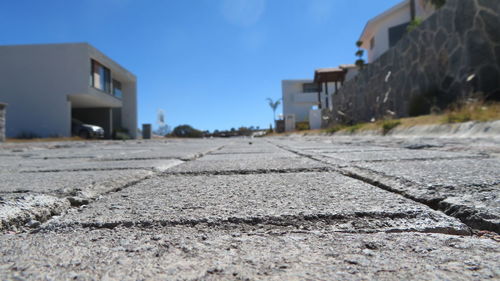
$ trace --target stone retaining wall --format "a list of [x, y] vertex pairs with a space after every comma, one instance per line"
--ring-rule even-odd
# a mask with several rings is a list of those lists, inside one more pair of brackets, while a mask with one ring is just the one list
[[5, 140], [5, 135], [6, 111], [6, 104], [0, 103], [0, 142], [6, 141]]
[[333, 110], [324, 114], [329, 115], [329, 123], [346, 123], [365, 122], [375, 119], [380, 119], [390, 115], [402, 117], [429, 113], [431, 108], [443, 108], [451, 102], [473, 92], [481, 92], [490, 97], [500, 98], [500, 0], [448, 0], [446, 4], [418, 27], [402, 38], [398, 44], [385, 53], [376, 61], [364, 67], [357, 77], [346, 83], [340, 91], [332, 97]]

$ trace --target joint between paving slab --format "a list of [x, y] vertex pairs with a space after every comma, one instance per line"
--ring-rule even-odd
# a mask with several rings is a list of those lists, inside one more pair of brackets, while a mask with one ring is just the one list
[[175, 176], [179, 175], [188, 176], [204, 176], [228, 175], [250, 175], [273, 174], [286, 174], [295, 173], [318, 172], [335, 172], [335, 170], [331, 168], [327, 167], [319, 167], [317, 168], [301, 168], [279, 169], [264, 169], [242, 170], [232, 170], [210, 171], [197, 171], [175, 172], [164, 172], [159, 176]]
[[[418, 217], [417, 213], [399, 213], [355, 212], [357, 213], [347, 215], [341, 214], [321, 214], [299, 215], [270, 216], [262, 217], [233, 217], [221, 219], [202, 218], [198, 219], [165, 220], [135, 221], [95, 222], [77, 222], [48, 224], [44, 227], [33, 231], [33, 233], [40, 232], [55, 232], [70, 228], [109, 229], [113, 229], [118, 227], [129, 228], [147, 229], [184, 226], [188, 227], [219, 228], [272, 227], [291, 227], [301, 230], [312, 231], [325, 230], [329, 232], [352, 233], [378, 233], [382, 232], [391, 233], [418, 232], [416, 233], [437, 233], [451, 235], [470, 235], [473, 233], [466, 229], [458, 229], [451, 227], [438, 226], [434, 227], [427, 227], [419, 229], [413, 228], [400, 228], [396, 226], [385, 229], [378, 227], [367, 227], [362, 224], [368, 221], [376, 225], [389, 220], [396, 222], [395, 225], [399, 225], [398, 221], [407, 221]], [[348, 224], [352, 225], [352, 229], [338, 230], [334, 230], [328, 229], [330, 226]]]

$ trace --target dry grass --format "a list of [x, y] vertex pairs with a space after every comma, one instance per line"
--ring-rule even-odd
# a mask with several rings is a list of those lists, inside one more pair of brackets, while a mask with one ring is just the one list
[[445, 112], [445, 118], [444, 122], [449, 123], [458, 123], [470, 121], [474, 121], [485, 122], [500, 119], [500, 103], [493, 103], [473, 102], [458, 106], [453, 107]]
[[324, 132], [332, 133], [340, 131], [345, 132], [352, 133], [356, 131], [381, 131], [384, 135], [396, 127], [404, 127], [406, 128], [421, 125], [433, 125], [455, 123], [459, 123], [471, 121], [484, 122], [500, 120], [500, 102], [486, 103], [478, 101], [452, 106], [442, 114], [434, 114], [408, 118], [380, 120], [372, 123], [362, 123], [351, 126], [340, 125], [324, 130]]

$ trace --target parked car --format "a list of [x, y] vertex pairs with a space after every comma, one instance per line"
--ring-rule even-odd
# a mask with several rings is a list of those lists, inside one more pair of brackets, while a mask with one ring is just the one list
[[76, 135], [86, 139], [93, 138], [104, 138], [104, 129], [101, 127], [94, 125], [86, 124], [77, 119], [72, 119], [71, 129], [73, 135]]

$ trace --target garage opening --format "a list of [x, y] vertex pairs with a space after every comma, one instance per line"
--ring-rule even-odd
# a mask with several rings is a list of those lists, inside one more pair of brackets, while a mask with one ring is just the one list
[[[72, 115], [71, 113], [72, 120], [77, 120], [85, 124], [91, 125], [98, 126], [104, 129], [104, 137], [108, 139], [112, 139], [116, 131], [120, 129], [121, 119], [121, 108], [72, 108]], [[80, 133], [73, 130], [72, 133], [78, 135]]]

